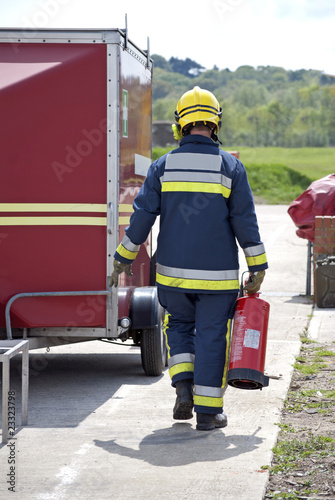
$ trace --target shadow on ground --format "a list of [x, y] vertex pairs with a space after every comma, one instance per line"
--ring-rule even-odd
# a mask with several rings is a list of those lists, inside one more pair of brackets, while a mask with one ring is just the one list
[[[105, 441], [95, 440], [96, 446], [100, 447], [109, 453], [143, 461], [155, 466], [164, 467], [172, 467], [185, 465], [198, 462], [208, 462], [225, 460], [243, 454], [251, 452], [257, 448], [264, 440], [257, 436], [260, 427], [251, 435], [231, 435], [226, 436], [222, 429], [217, 429], [213, 431], [207, 432], [196, 431], [189, 423], [176, 423], [172, 427], [156, 430], [142, 439], [137, 449], [117, 443], [115, 439]], [[133, 441], [128, 444], [134, 445]]]

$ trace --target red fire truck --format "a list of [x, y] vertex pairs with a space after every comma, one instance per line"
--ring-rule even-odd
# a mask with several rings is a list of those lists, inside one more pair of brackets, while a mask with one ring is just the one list
[[110, 289], [108, 284], [113, 265], [113, 254], [127, 227], [132, 211], [132, 203], [142, 184], [151, 161], [151, 95], [152, 63], [148, 51], [142, 51], [128, 39], [127, 30], [8, 30], [0, 30], [0, 108], [1, 112], [0, 157], [0, 339], [29, 339], [29, 349], [97, 339], [129, 341], [140, 347], [143, 368], [147, 375], [159, 375], [165, 366], [166, 352], [162, 326], [163, 311], [158, 302], [154, 274], [154, 262], [151, 237], [142, 246], [133, 267], [133, 278], [121, 274], [119, 287]]

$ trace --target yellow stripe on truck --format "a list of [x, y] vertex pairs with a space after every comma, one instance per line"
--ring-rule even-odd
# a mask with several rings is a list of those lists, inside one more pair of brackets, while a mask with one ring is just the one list
[[27, 216], [25, 217], [0, 217], [0, 226], [17, 226], [42, 225], [46, 226], [57, 225], [79, 225], [102, 226], [107, 226], [107, 217], [56, 217], [52, 216], [48, 217], [31, 217]]
[[133, 205], [131, 204], [120, 204], [119, 207], [119, 212], [133, 212]]
[[0, 212], [103, 212], [107, 213], [107, 204], [98, 204], [76, 203], [0, 203]]
[[130, 223], [130, 216], [120, 216], [119, 219], [119, 225], [129, 225]]

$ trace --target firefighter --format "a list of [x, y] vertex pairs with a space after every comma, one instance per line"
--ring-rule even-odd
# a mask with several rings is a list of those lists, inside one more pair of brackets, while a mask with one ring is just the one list
[[209, 91], [195, 87], [180, 97], [175, 115], [177, 129], [174, 136], [180, 141], [179, 146], [152, 163], [144, 183], [133, 204], [134, 210], [124, 236], [114, 255], [114, 268], [109, 285], [117, 286], [119, 273], [124, 272], [131, 276], [131, 265], [139, 250], [140, 245], [145, 241], [156, 218], [160, 214], [160, 228], [157, 243], [157, 260], [156, 277], [159, 301], [166, 311], [164, 329], [168, 351], [169, 373], [177, 395], [173, 413], [174, 420], [186, 420], [193, 417], [193, 408], [196, 413], [198, 430], [210, 430], [227, 425], [227, 417], [223, 410], [223, 394], [226, 387], [230, 334], [230, 325], [239, 288], [239, 269], [237, 241], [243, 250], [250, 274], [246, 288], [250, 294], [259, 290], [268, 266], [264, 246], [260, 239], [252, 194], [244, 166], [238, 159], [219, 148], [218, 132], [221, 125], [222, 110], [216, 97]]

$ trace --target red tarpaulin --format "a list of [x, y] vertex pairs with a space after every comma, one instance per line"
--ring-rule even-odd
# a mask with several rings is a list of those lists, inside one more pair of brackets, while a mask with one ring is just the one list
[[312, 242], [314, 242], [315, 234], [315, 216], [331, 215], [335, 215], [335, 174], [331, 174], [313, 182], [297, 199], [293, 201], [289, 207], [288, 212], [298, 229], [296, 233], [299, 237], [307, 239]]

